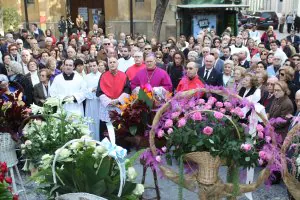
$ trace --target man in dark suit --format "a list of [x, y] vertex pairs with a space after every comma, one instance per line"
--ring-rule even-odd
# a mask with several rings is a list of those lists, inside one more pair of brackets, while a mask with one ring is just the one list
[[251, 62], [247, 61], [247, 51], [241, 50], [239, 53], [240, 66], [244, 67], [246, 69], [250, 68], [250, 63]]
[[200, 68], [198, 71], [198, 76], [202, 78], [204, 80], [205, 84], [209, 85], [218, 86], [222, 86], [223, 84], [223, 77], [221, 73], [219, 72], [214, 68], [213, 68], [215, 61], [215, 60], [214, 56], [210, 55], [207, 55], [205, 58], [205, 66]]
[[286, 40], [287, 38], [287, 41], [291, 42], [291, 43], [295, 48], [298, 53], [299, 51], [300, 37], [296, 35], [295, 36], [295, 31], [293, 30], [292, 29], [289, 36], [287, 36]]
[[292, 60], [295, 64], [295, 72], [294, 79], [294, 83], [299, 86], [300, 84], [300, 54], [296, 54], [292, 56]]
[[229, 59], [230, 61], [231, 57], [231, 48], [228, 46], [224, 47], [223, 48], [222, 50], [223, 56], [219, 58], [222, 59], [224, 61]]
[[41, 69], [39, 72], [41, 82], [35, 85], [33, 89], [33, 100], [35, 104], [39, 106], [43, 106], [43, 105], [46, 100], [50, 95], [49, 91], [50, 85], [51, 83], [50, 78], [52, 74], [50, 70], [48, 69]]
[[224, 66], [224, 62], [223, 60], [219, 58], [220, 54], [220, 50], [216, 48], [212, 48], [214, 49], [211, 49], [211, 55], [213, 55], [215, 59], [215, 61], [214, 68], [221, 73], [223, 73]]

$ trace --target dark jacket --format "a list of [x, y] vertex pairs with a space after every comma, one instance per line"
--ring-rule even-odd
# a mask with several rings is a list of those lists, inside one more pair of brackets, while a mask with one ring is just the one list
[[[249, 92], [244, 96], [247, 97], [255, 93], [256, 89], [257, 88], [253, 87], [249, 90]], [[245, 92], [246, 92], [246, 88], [244, 87], [242, 87], [239, 92], [239, 96], [243, 97]]]
[[173, 91], [176, 90], [177, 87], [184, 74], [184, 67], [182, 66], [175, 66], [174, 63], [170, 63], [167, 68], [167, 72], [169, 75], [171, 79], [173, 87]]
[[260, 103], [264, 106], [265, 106], [266, 113], [269, 113], [270, 108], [272, 103], [274, 99], [274, 95], [273, 95], [269, 98], [268, 99], [269, 95], [269, 92], [265, 91], [267, 92], [264, 92], [262, 96], [260, 101], [258, 102]]
[[7, 76], [7, 71], [4, 64], [0, 63], [0, 74], [3, 74]]
[[[215, 86], [223, 86], [223, 77], [222, 73], [218, 72], [217, 70], [213, 68], [208, 78], [205, 82], [205, 84]], [[205, 67], [200, 67], [200, 69], [198, 71], [198, 76], [203, 79], [204, 79], [205, 71]]]
[[10, 81], [13, 81], [18, 83], [22, 86], [24, 90], [25, 102], [26, 105], [29, 106], [33, 103], [33, 87], [30, 79], [24, 75], [20, 74], [17, 74], [17, 75], [13, 77], [11, 75], [9, 78]]
[[[42, 83], [39, 83], [35, 85], [33, 89], [33, 100], [35, 104], [39, 106], [43, 106], [43, 102], [44, 104], [43, 99], [44, 101], [47, 97], [45, 96]], [[48, 90], [50, 89], [49, 87]]]
[[[269, 119], [276, 118], [280, 118], [278, 117], [285, 119], [288, 114], [293, 114], [293, 112], [294, 110], [292, 101], [290, 100], [288, 96], [286, 96], [279, 98], [275, 98], [273, 101], [269, 111]], [[289, 123], [287, 120], [286, 122], [274, 125], [275, 129], [275, 133], [276, 132], [282, 135], [283, 139], [286, 137], [288, 131]]]

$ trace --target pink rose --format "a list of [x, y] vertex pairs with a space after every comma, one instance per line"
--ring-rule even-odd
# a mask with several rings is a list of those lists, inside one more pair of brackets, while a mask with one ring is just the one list
[[227, 109], [230, 109], [232, 106], [233, 105], [229, 102], [225, 102], [224, 105]]
[[242, 143], [241, 148], [247, 152], [250, 151], [252, 147], [251, 144], [243, 144]]
[[214, 112], [214, 117], [217, 119], [222, 119], [224, 115], [223, 113], [219, 112]]
[[201, 121], [202, 119], [202, 117], [201, 112], [196, 112], [192, 115], [192, 119], [195, 121]]
[[158, 138], [162, 138], [164, 135], [164, 131], [160, 129], [157, 134]]
[[178, 127], [182, 127], [185, 126], [186, 122], [186, 119], [185, 118], [181, 118], [178, 122]]
[[163, 146], [161, 150], [164, 152], [168, 151], [167, 150], [167, 147], [165, 145], [164, 148]]
[[194, 108], [195, 107], [195, 103], [192, 99], [191, 101], [189, 101], [188, 105], [190, 108]]
[[161, 157], [159, 156], [157, 156], [155, 157], [156, 161], [160, 163], [161, 161]]
[[260, 151], [259, 153], [259, 157], [263, 160], [269, 160], [270, 156], [271, 155], [269, 155], [264, 151]]
[[220, 107], [220, 112], [224, 114], [225, 114], [226, 110], [227, 109], [221, 108]]
[[207, 126], [203, 129], [203, 133], [206, 135], [211, 135], [213, 132], [213, 128], [212, 128], [208, 126]]
[[267, 143], [270, 143], [271, 141], [271, 137], [270, 136], [266, 136], [265, 139]]
[[216, 102], [215, 106], [216, 104], [216, 107], [222, 108], [220, 107], [223, 107], [224, 104], [221, 102]]
[[260, 131], [258, 133], [258, 137], [261, 139], [265, 138], [264, 137], [264, 133]]
[[244, 112], [240, 111], [236, 113], [240, 118], [244, 118]]
[[171, 128], [169, 128], [167, 132], [169, 135], [173, 132], [173, 129]]
[[146, 83], [143, 88], [147, 91], [145, 92], [151, 92], [152, 90], [152, 86], [148, 83]]
[[166, 127], [164, 128], [169, 128], [173, 126], [173, 121], [171, 119], [167, 119], [164, 126]]
[[205, 104], [205, 100], [203, 99], [199, 99], [197, 103], [201, 105]]
[[264, 128], [261, 124], [257, 124], [256, 128], [257, 130], [257, 131], [261, 132], [265, 129]]
[[208, 101], [210, 101], [214, 103], [218, 101], [217, 100], [216, 98], [211, 96], [212, 97], [209, 97]]
[[204, 109], [209, 110], [213, 107], [212, 106], [208, 104], [205, 104]]
[[180, 113], [181, 112], [175, 112], [171, 114], [171, 118], [174, 119], [178, 117], [179, 117]]

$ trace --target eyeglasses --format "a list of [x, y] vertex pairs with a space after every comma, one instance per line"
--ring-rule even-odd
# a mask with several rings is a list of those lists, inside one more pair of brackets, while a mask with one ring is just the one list
[[110, 45], [110, 43], [104, 43], [104, 45]]
[[203, 51], [203, 53], [209, 53], [209, 51]]
[[151, 50], [151, 48], [145, 48], [145, 50]]
[[292, 60], [295, 61], [300, 61], [300, 58], [298, 59], [293, 58]]
[[285, 74], [284, 73], [280, 73], [280, 76], [285, 76]]
[[28, 37], [27, 39], [34, 39], [32, 37]]
[[17, 45], [20, 45], [24, 43], [22, 43], [17, 43]]
[[157, 56], [156, 57], [157, 59], [161, 59], [163, 57]]

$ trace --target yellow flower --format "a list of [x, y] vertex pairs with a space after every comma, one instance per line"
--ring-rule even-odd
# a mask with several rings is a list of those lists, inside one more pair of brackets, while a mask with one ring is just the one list
[[120, 123], [118, 126], [118, 128], [119, 130], [122, 126]]

